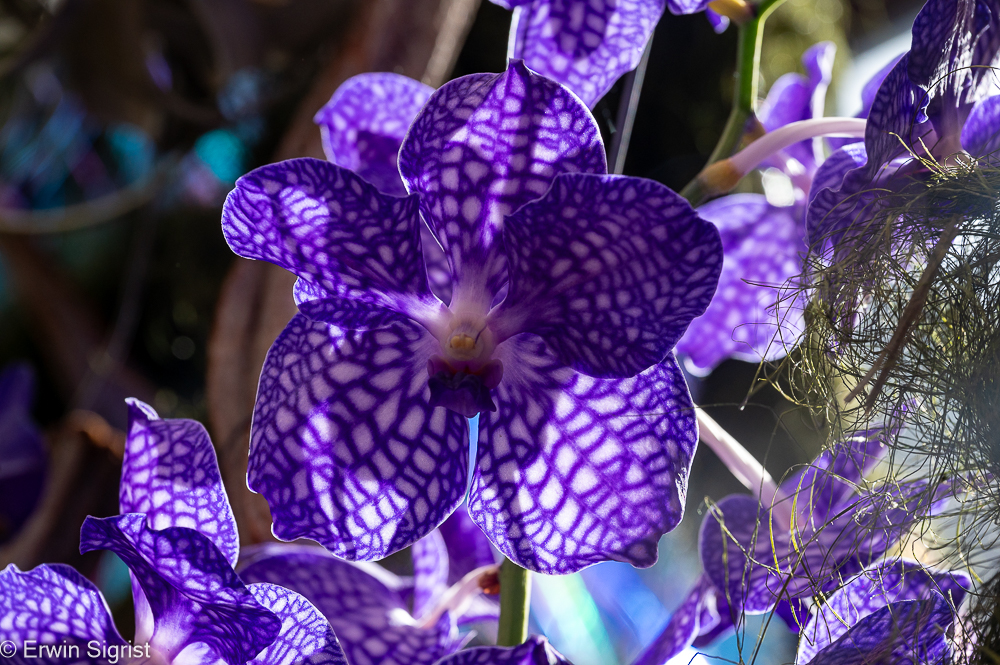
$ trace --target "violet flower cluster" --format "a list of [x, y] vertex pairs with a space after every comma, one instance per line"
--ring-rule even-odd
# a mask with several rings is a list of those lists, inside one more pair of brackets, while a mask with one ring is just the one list
[[104, 518], [88, 517], [81, 531], [81, 553], [106, 548], [119, 556], [131, 571], [136, 631], [134, 641], [123, 640], [112, 620], [108, 605], [94, 584], [67, 565], [43, 565], [24, 573], [12, 564], [0, 574], [0, 640], [15, 645], [11, 664], [83, 662], [95, 664], [151, 662], [180, 665], [185, 663], [346, 664], [341, 648], [327, 620], [306, 599], [284, 588], [268, 584], [244, 584], [233, 569], [239, 554], [236, 524], [223, 487], [213, 447], [203, 427], [194, 421], [160, 420], [151, 408], [133, 399], [129, 406], [129, 427], [120, 490], [121, 516]]
[[1000, 63], [1000, 2], [967, 0], [928, 0], [913, 22], [911, 49], [895, 63], [875, 92], [871, 102], [864, 142], [847, 145], [832, 154], [819, 170], [806, 217], [810, 244], [819, 248], [824, 244], [836, 247], [846, 238], [857, 234], [871, 216], [877, 190], [885, 191], [916, 177], [929, 177], [929, 173], [913, 155], [942, 163], [961, 154], [989, 160], [1000, 145], [1000, 91], [992, 69]]
[[[717, 502], [703, 522], [698, 545], [704, 572], [661, 635], [642, 654], [634, 665], [663, 663], [689, 646], [703, 647], [735, 629], [744, 614], [777, 613], [795, 633], [803, 626], [828, 621], [836, 609], [809, 612], [808, 605], [814, 597], [832, 593], [852, 593], [849, 578], [858, 575], [867, 579], [874, 575], [868, 571], [891, 566], [885, 559], [886, 552], [950, 496], [951, 482], [936, 487], [924, 480], [867, 487], [864, 479], [881, 459], [895, 433], [887, 428], [858, 432], [822, 454], [810, 465], [792, 474], [779, 485], [776, 496], [765, 501], [748, 495], [730, 495]], [[937, 590], [932, 583], [908, 586], [908, 595], [933, 595]], [[872, 633], [864, 639], [882, 639], [885, 635]], [[864, 630], [877, 631], [875, 626], [856, 631], [855, 638]], [[952, 605], [962, 602], [957, 595]]]

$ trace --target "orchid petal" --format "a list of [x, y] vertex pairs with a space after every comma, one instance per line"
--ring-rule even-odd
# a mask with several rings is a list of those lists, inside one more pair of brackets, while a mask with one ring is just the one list
[[448, 256], [457, 289], [486, 296], [485, 307], [503, 282], [502, 250], [494, 246], [504, 218], [525, 203], [546, 193], [555, 175], [566, 172], [606, 173], [605, 155], [596, 121], [587, 109], [576, 97], [554, 82], [528, 71], [520, 61], [513, 61], [504, 74], [477, 74], [450, 81], [434, 93], [411, 127], [400, 153], [400, 170], [409, 191], [420, 195], [421, 211]]
[[909, 77], [915, 84], [928, 89], [932, 96], [942, 96], [943, 112], [960, 105], [974, 102], [984, 97], [988, 90], [995, 87], [991, 70], [999, 64], [1000, 38], [999, 3], [995, 0], [928, 0], [915, 18], [912, 29], [912, 40], [907, 71]]
[[211, 540], [234, 567], [239, 555], [239, 539], [236, 522], [222, 480], [214, 448], [205, 427], [196, 421], [179, 419], [161, 420], [151, 407], [135, 399], [128, 399], [129, 427], [124, 454], [122, 476], [119, 492], [121, 513], [144, 513], [151, 529], [160, 530], [170, 527], [184, 527], [196, 530]]
[[697, 210], [700, 217], [716, 224], [720, 233], [724, 256], [718, 287], [711, 303], [703, 315], [695, 318], [677, 344], [678, 352], [685, 355], [697, 373], [706, 373], [727, 357], [733, 357], [752, 362], [771, 361], [784, 356], [789, 348], [797, 343], [804, 329], [805, 295], [790, 298], [783, 292], [801, 272], [806, 249], [800, 207], [774, 207], [760, 194], [735, 194], [712, 201]]
[[32, 663], [66, 663], [68, 658], [18, 658], [16, 653], [22, 652], [26, 640], [43, 645], [76, 645], [82, 653], [86, 653], [86, 644], [91, 641], [109, 645], [125, 645], [124, 641], [115, 627], [107, 603], [95, 585], [69, 566], [58, 564], [42, 565], [24, 573], [12, 564], [0, 572], [0, 642], [14, 642], [16, 649], [13, 659], [4, 658], [4, 662], [14, 665], [28, 665]]
[[699, 548], [705, 574], [725, 598], [730, 606], [739, 607], [747, 614], [756, 614], [770, 611], [775, 606], [782, 589], [783, 578], [774, 570], [775, 560], [770, 543], [773, 537], [777, 548], [787, 542], [787, 534], [783, 537], [779, 527], [775, 526], [775, 533], [771, 533], [767, 511], [761, 507], [757, 499], [747, 495], [731, 495], [719, 501], [711, 513], [703, 520], [699, 540]]
[[845, 635], [864, 618], [891, 604], [908, 600], [928, 600], [937, 595], [943, 595], [954, 608], [961, 605], [970, 582], [964, 575], [939, 572], [926, 569], [916, 562], [901, 560], [869, 569], [851, 579], [825, 602], [818, 606], [803, 630], [796, 661], [802, 663], [810, 662], [818, 654]]
[[430, 407], [426, 365], [440, 344], [423, 329], [413, 323], [370, 332], [346, 331], [296, 315], [275, 342], [265, 359], [252, 426], [248, 477], [250, 488], [263, 494], [271, 507], [275, 535], [282, 539], [312, 538], [339, 556], [350, 559], [375, 559], [384, 557], [424, 537], [461, 503], [466, 485], [468, 458], [467, 420], [447, 409]]
[[328, 619], [352, 665], [429, 665], [459, 648], [461, 641], [452, 617], [447, 612], [436, 625], [426, 628], [417, 627], [406, 611], [399, 594], [353, 564], [338, 560], [316, 548], [279, 546], [268, 549], [276, 554], [258, 558], [241, 571], [241, 576], [248, 581], [276, 584], [302, 594]]
[[712, 629], [720, 622], [720, 617], [711, 611], [716, 590], [714, 586], [706, 576], [702, 575], [692, 590], [671, 616], [667, 625], [655, 639], [638, 655], [631, 665], [664, 665], [693, 644], [699, 635]]
[[240, 256], [272, 262], [314, 283], [335, 297], [353, 300], [359, 326], [366, 326], [363, 311], [377, 317], [383, 309], [414, 316], [436, 301], [430, 294], [420, 250], [420, 220], [416, 196], [402, 199], [382, 194], [371, 185], [347, 169], [316, 159], [295, 159], [258, 168], [238, 180], [223, 208], [223, 231], [232, 250]]
[[411, 549], [411, 557], [413, 566], [414, 586], [413, 614], [415, 618], [420, 619], [433, 610], [437, 601], [448, 587], [449, 567], [448, 550], [443, 537], [437, 529], [414, 543]]
[[[393, 73], [365, 73], [350, 78], [339, 87], [331, 99], [313, 118], [320, 127], [325, 154], [330, 161], [359, 175], [384, 193], [396, 196], [406, 196], [407, 192], [400, 177], [397, 161], [400, 148], [409, 126], [435, 89], [410, 78]], [[432, 292], [445, 302], [450, 300], [451, 277], [446, 258], [426, 224], [420, 224], [422, 250], [428, 269], [428, 277]]]
[[974, 156], [991, 158], [995, 159], [995, 153], [1000, 150], [1000, 94], [978, 101], [972, 108], [962, 129], [961, 138], [962, 147]]
[[[833, 42], [821, 42], [810, 47], [802, 56], [802, 62], [807, 74], [789, 73], [778, 78], [771, 87], [758, 112], [758, 118], [768, 133], [789, 123], [823, 116], [826, 91], [831, 80], [836, 48]], [[814, 169], [817, 161], [812, 139], [788, 147], [783, 151], [811, 171]]]
[[860, 193], [862, 189], [855, 189], [854, 183], [847, 180], [848, 175], [863, 170], [868, 161], [868, 156], [863, 142], [856, 142], [845, 146], [833, 152], [818, 169], [814, 177], [810, 193], [810, 200], [806, 215], [807, 238], [812, 250], [817, 252], [827, 243], [837, 246], [841, 239], [844, 226], [843, 218], [849, 215], [854, 210], [863, 208], [867, 199]]
[[496, 563], [493, 548], [483, 532], [472, 520], [466, 510], [460, 508], [453, 513], [439, 528], [447, 549], [449, 563], [448, 584], [454, 584], [470, 572], [478, 568]]
[[712, 0], [667, 0], [667, 6], [671, 13], [678, 15], [692, 14], [706, 10]]
[[228, 662], [245, 663], [276, 639], [282, 623], [273, 613], [260, 606], [240, 580], [224, 556], [207, 537], [196, 531], [181, 527], [153, 530], [147, 526], [145, 515], [137, 513], [102, 519], [87, 517], [81, 531], [81, 554], [101, 548], [111, 550], [124, 561], [140, 585], [152, 611], [155, 628], [149, 644], [160, 653], [172, 657], [189, 645], [203, 642], [218, 657]]
[[[484, 533], [472, 520], [464, 507], [460, 507], [438, 528], [445, 542], [449, 562], [448, 571], [448, 585], [457, 584], [465, 575], [479, 568], [496, 564], [495, 550]], [[499, 606], [498, 597], [484, 594], [477, 594], [457, 617], [458, 626], [487, 621], [496, 621], [499, 616]]]
[[571, 573], [602, 560], [621, 560], [643, 568], [655, 563], [658, 538], [678, 525], [683, 513], [688, 474], [697, 439], [692, 403], [683, 378], [673, 357], [630, 379], [595, 379], [566, 368], [535, 336], [521, 335], [497, 348], [505, 368], [504, 379], [496, 389], [498, 411], [481, 413], [477, 466], [470, 491], [469, 514], [504, 555], [525, 568], [549, 574]]
[[436, 665], [572, 665], [567, 659], [556, 651], [543, 636], [531, 636], [525, 643], [514, 647], [477, 647], [463, 650], [439, 661]]
[[365, 73], [350, 78], [340, 86], [325, 106], [316, 113], [314, 121], [321, 129], [324, 150], [329, 161], [356, 173], [385, 193], [400, 196], [406, 195], [397, 166], [397, 155], [407, 130], [417, 113], [434, 91], [430, 86], [395, 73]]
[[490, 0], [492, 3], [502, 7], [509, 10], [513, 10], [517, 7], [535, 2], [537, 0]]
[[706, 7], [705, 10], [705, 15], [716, 34], [720, 34], [724, 33], [731, 23], [729, 17], [721, 15]]
[[947, 630], [954, 618], [954, 609], [939, 596], [929, 601], [903, 601], [886, 606], [862, 619], [834, 643], [828, 646], [809, 661], [796, 661], [797, 665], [803, 665], [807, 662], [811, 665], [870, 665], [874, 663], [890, 663], [894, 665], [943, 665], [950, 662], [950, 650], [947, 637]]
[[882, 458], [888, 449], [887, 445], [897, 430], [891, 428], [875, 428], [856, 432], [822, 453], [811, 463], [782, 482], [780, 488], [785, 497], [794, 497], [798, 524], [815, 524], [818, 529], [837, 517], [867, 475]]
[[510, 289], [504, 302], [489, 316], [494, 330], [501, 341], [521, 331], [539, 334], [562, 362], [585, 374], [599, 377], [632, 376], [663, 360], [693, 318], [705, 311], [715, 290], [723, 258], [719, 234], [715, 227], [699, 217], [685, 200], [661, 184], [639, 178], [574, 174], [558, 176], [548, 194], [506, 218], [504, 235], [510, 269]]
[[588, 2], [576, 0], [548, 0], [530, 3], [516, 12], [510, 34], [514, 35], [512, 57], [523, 58], [528, 68], [568, 87], [589, 107], [593, 107], [610, 89], [618, 78], [637, 67], [647, 44], [664, 10], [665, 0], [627, 0]]
[[282, 621], [281, 630], [275, 641], [258, 654], [251, 662], [263, 665], [348, 665], [345, 655], [333, 630], [326, 618], [303, 596], [280, 586], [264, 583], [252, 584], [247, 587], [258, 603], [275, 614]]

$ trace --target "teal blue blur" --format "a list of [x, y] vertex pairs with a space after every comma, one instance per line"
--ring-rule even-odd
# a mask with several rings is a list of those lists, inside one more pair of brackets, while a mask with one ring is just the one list
[[225, 128], [207, 132], [197, 139], [194, 145], [194, 152], [220, 181], [232, 185], [245, 171], [250, 156], [246, 145], [233, 129]]
[[95, 582], [110, 606], [115, 607], [127, 601], [131, 594], [131, 582], [128, 567], [117, 555], [109, 551], [104, 551], [101, 556], [95, 575]]

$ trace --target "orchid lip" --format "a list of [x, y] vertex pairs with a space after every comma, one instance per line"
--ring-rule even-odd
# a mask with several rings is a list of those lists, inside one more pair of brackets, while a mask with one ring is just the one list
[[483, 411], [496, 412], [497, 408], [489, 392], [500, 383], [503, 373], [503, 366], [500, 360], [492, 360], [486, 363], [477, 371], [472, 371], [467, 367], [456, 369], [440, 356], [433, 356], [428, 362], [428, 383], [431, 393], [429, 403], [433, 406], [443, 406], [470, 419]]

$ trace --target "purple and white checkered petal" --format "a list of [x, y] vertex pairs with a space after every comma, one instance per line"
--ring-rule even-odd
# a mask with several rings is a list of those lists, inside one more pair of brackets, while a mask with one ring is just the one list
[[121, 513], [145, 513], [149, 527], [158, 530], [176, 526], [197, 530], [214, 543], [234, 567], [239, 555], [239, 539], [236, 523], [222, 480], [215, 451], [206, 429], [198, 421], [181, 419], [162, 420], [150, 406], [133, 398], [128, 400], [129, 428], [125, 447], [119, 495]]
[[[69, 659], [64, 657], [22, 658], [25, 641], [33, 641], [39, 645], [76, 645], [81, 653], [86, 653], [86, 643], [93, 640], [107, 645], [121, 645], [125, 643], [115, 628], [107, 603], [95, 585], [69, 566], [58, 564], [42, 565], [24, 573], [12, 564], [0, 572], [0, 642], [13, 642], [17, 649], [13, 658], [4, 658], [3, 662], [13, 665], [28, 665], [32, 663], [66, 663]], [[88, 664], [105, 661], [87, 660]]]
[[818, 531], [841, 513], [848, 504], [858, 501], [855, 494], [863, 479], [883, 457], [896, 430], [891, 428], [874, 428], [869, 430], [858, 431], [834, 445], [831, 449], [824, 451], [810, 464], [792, 474], [782, 482], [780, 487], [785, 497], [794, 497], [798, 528]]
[[434, 530], [426, 536], [414, 543], [411, 549], [414, 583], [413, 616], [420, 620], [433, 609], [442, 595], [448, 589], [449, 567], [448, 550], [443, 537], [439, 530]]
[[995, 78], [989, 70], [1000, 63], [997, 58], [1000, 47], [1000, 3], [995, 0], [928, 0], [914, 20], [908, 70], [909, 78], [916, 84], [930, 90], [932, 96], [942, 96], [942, 105], [935, 110], [941, 115], [954, 112], [954, 107], [974, 102], [996, 92]]
[[214, 656], [228, 662], [247, 662], [276, 639], [282, 622], [256, 601], [233, 570], [227, 559], [209, 539], [197, 531], [181, 527], [153, 530], [147, 525], [145, 514], [135, 513], [109, 518], [87, 518], [81, 530], [81, 553], [102, 549], [111, 550], [123, 560], [140, 586], [152, 612], [154, 625], [150, 646], [161, 654], [176, 654], [189, 645], [203, 643]]
[[489, 316], [490, 325], [501, 340], [523, 332], [539, 334], [562, 362], [585, 374], [600, 377], [630, 377], [663, 360], [695, 316], [702, 314], [713, 297], [724, 257], [718, 229], [698, 216], [685, 200], [656, 181], [630, 177], [571, 174], [558, 176], [547, 196], [528, 204], [506, 219], [504, 230], [511, 282], [506, 300]]
[[278, 545], [268, 547], [245, 568], [241, 570], [241, 577], [247, 582], [266, 582], [293, 590], [308, 599], [329, 621], [352, 665], [428, 665], [462, 645], [453, 619], [447, 612], [437, 624], [428, 628], [417, 628], [392, 580], [392, 585], [382, 584], [393, 575], [384, 569], [370, 564], [365, 567], [336, 559], [322, 550], [310, 547]]
[[248, 478], [251, 489], [264, 495], [272, 510], [274, 534], [282, 539], [311, 538], [342, 558], [371, 560], [385, 557], [427, 535], [461, 503], [466, 485], [468, 458], [467, 420], [450, 410], [429, 406], [427, 360], [441, 348], [436, 339], [413, 322], [375, 331], [347, 331], [296, 315], [271, 347], [262, 372], [252, 426]]
[[987, 157], [989, 161], [996, 161], [996, 152], [1000, 151], [1000, 94], [978, 101], [972, 108], [962, 129], [961, 138], [962, 147], [973, 156], [980, 157]]
[[[944, 665], [951, 662], [951, 651], [947, 637], [954, 619], [954, 609], [943, 597], [937, 596], [930, 600], [922, 601], [913, 600], [896, 602], [881, 608], [852, 625], [848, 631], [809, 659], [797, 656], [796, 665], [869, 665], [873, 663], [885, 663], [893, 665]], [[807, 642], [804, 637], [800, 645]]]
[[708, 372], [724, 359], [732, 357], [752, 362], [769, 361], [783, 357], [798, 341], [804, 329], [803, 315], [806, 295], [788, 295], [787, 289], [801, 272], [806, 249], [801, 206], [780, 207], [769, 204], [764, 196], [753, 194], [735, 194], [712, 201], [698, 209], [699, 216], [716, 224], [720, 233], [724, 256], [718, 287], [710, 304], [704, 314], [694, 319], [677, 344], [677, 352], [686, 355], [689, 369], [700, 374]]
[[243, 257], [269, 261], [311, 281], [334, 296], [356, 300], [357, 306], [377, 310], [383, 308], [412, 315], [434, 300], [429, 291], [420, 246], [420, 221], [417, 197], [397, 198], [384, 194], [352, 172], [325, 161], [303, 157], [261, 167], [240, 178], [225, 202], [222, 217], [223, 232], [233, 252]]
[[444, 539], [449, 559], [448, 584], [454, 584], [468, 573], [478, 568], [496, 563], [494, 551], [488, 539], [483, 532], [471, 519], [466, 509], [459, 508], [438, 528]]
[[838, 244], [845, 225], [844, 221], [853, 211], [863, 209], [865, 197], [857, 195], [860, 189], [854, 190], [854, 185], [846, 180], [847, 176], [863, 170], [868, 161], [864, 142], [856, 142], [844, 146], [831, 154], [818, 169], [814, 177], [810, 193], [809, 205], [806, 212], [806, 222], [807, 240], [812, 251], [818, 251], [827, 243]]
[[797, 658], [797, 662], [808, 662], [828, 646], [847, 633], [850, 628], [866, 617], [892, 603], [910, 600], [929, 600], [936, 595], [942, 596], [954, 607], [960, 606], [971, 582], [963, 574], [952, 574], [925, 568], [915, 561], [900, 560], [869, 569], [854, 577], [816, 608], [803, 631]]
[[365, 73], [350, 78], [339, 87], [326, 105], [315, 114], [313, 121], [320, 127], [324, 150], [328, 159], [335, 164], [355, 172], [376, 186], [380, 191], [397, 196], [405, 196], [406, 192], [399, 175], [397, 160], [399, 149], [407, 130], [417, 113], [433, 92], [433, 88], [408, 77], [393, 73]]
[[783, 577], [775, 571], [775, 560], [771, 545], [772, 539], [779, 552], [784, 552], [788, 542], [788, 530], [775, 520], [773, 524], [769, 521], [768, 511], [762, 507], [756, 498], [746, 495], [730, 495], [719, 501], [714, 509], [703, 519], [699, 539], [699, 550], [705, 574], [732, 606], [740, 608], [747, 614], [767, 613], [774, 607], [783, 588]]
[[438, 661], [435, 665], [572, 665], [569, 661], [552, 647], [544, 637], [538, 636], [531, 636], [525, 643], [514, 647], [478, 647], [466, 649]]
[[712, 0], [667, 0], [667, 7], [672, 14], [679, 15], [692, 14], [706, 10]]
[[557, 83], [529, 71], [521, 61], [513, 61], [503, 74], [476, 74], [455, 79], [437, 90], [416, 118], [400, 151], [400, 170], [409, 191], [420, 195], [420, 206], [426, 220], [446, 252], [458, 287], [485, 293], [486, 305], [505, 280], [502, 251], [494, 246], [504, 218], [525, 203], [545, 194], [556, 174], [568, 172], [606, 173], [605, 153], [596, 121], [579, 99]]
[[350, 330], [365, 331], [390, 327], [394, 324], [409, 324], [411, 318], [390, 309], [373, 308], [367, 303], [352, 299], [334, 296], [300, 277], [295, 283], [294, 292], [299, 312], [310, 320]]
[[637, 656], [631, 665], [664, 665], [687, 648], [692, 645], [699, 633], [706, 632], [715, 626], [710, 621], [702, 626], [702, 620], [705, 616], [704, 608], [706, 596], [714, 592], [714, 587], [708, 578], [702, 575], [694, 587], [671, 616], [668, 623], [661, 633]]
[[347, 665], [347, 661], [336, 635], [326, 618], [305, 597], [280, 586], [263, 583], [247, 586], [253, 596], [262, 606], [271, 611], [281, 620], [281, 629], [277, 638], [250, 662], [262, 665]]
[[643, 568], [656, 562], [658, 538], [681, 522], [688, 476], [697, 438], [692, 404], [684, 379], [672, 355], [646, 371], [628, 379], [597, 379], [564, 367], [539, 338], [525, 333], [505, 342], [496, 350], [506, 372], [495, 392], [498, 411], [481, 413], [477, 464], [470, 491], [469, 514], [503, 554], [525, 568], [548, 574], [572, 573], [599, 561], [620, 560]]
[[548, 0], [523, 7], [516, 12], [511, 30], [516, 36], [512, 57], [522, 58], [529, 68], [564, 85], [577, 94], [588, 107], [592, 107], [607, 93], [618, 78], [638, 65], [646, 45], [664, 10], [665, 0]]
[[407, 611], [401, 592], [401, 580], [389, 571], [374, 564], [348, 562], [335, 558], [323, 549], [317, 547], [277, 543], [251, 548], [249, 562], [238, 572], [245, 583], [267, 583], [285, 587], [303, 595], [329, 619], [348, 619], [352, 616], [368, 612], [380, 613], [388, 615]]

